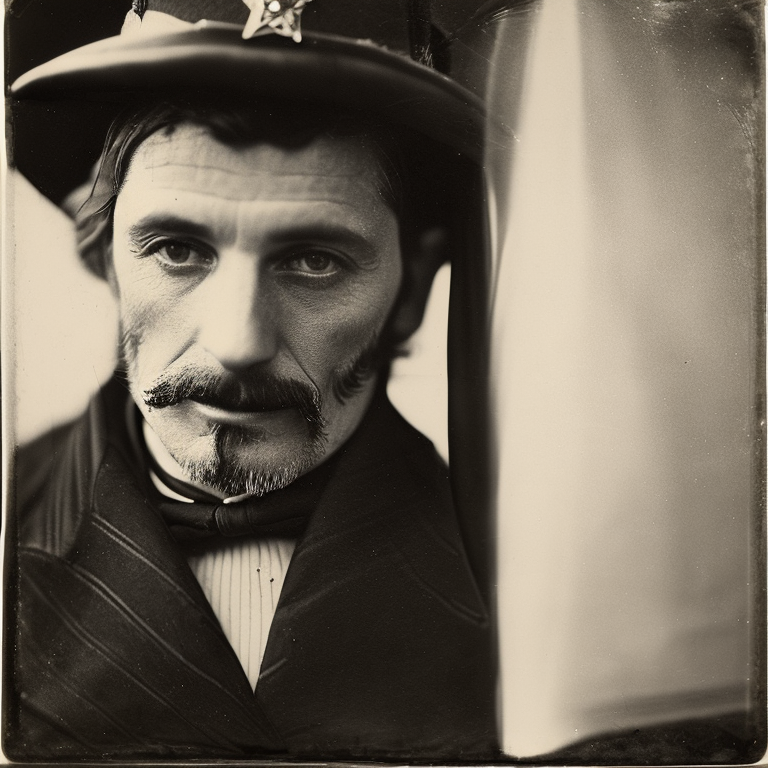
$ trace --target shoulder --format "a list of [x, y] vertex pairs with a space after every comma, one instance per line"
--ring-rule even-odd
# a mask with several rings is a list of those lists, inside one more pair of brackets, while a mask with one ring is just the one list
[[399, 480], [407, 480], [432, 486], [432, 490], [443, 489], [449, 491], [449, 475], [448, 466], [436, 450], [432, 442], [408, 422], [392, 404], [386, 396], [380, 396], [372, 404], [366, 419], [366, 424], [355, 437], [355, 450], [362, 450], [376, 456], [378, 465], [388, 466], [404, 473]]
[[12, 479], [15, 522], [20, 546], [37, 548], [55, 554], [63, 554], [77, 529], [82, 516], [90, 507], [94, 482], [109, 441], [114, 439], [110, 424], [124, 407], [125, 399], [111, 382], [94, 396], [86, 411], [78, 418], [55, 428], [16, 449], [13, 458]]
[[336, 460], [336, 480], [332, 488], [354, 508], [365, 508], [369, 517], [386, 518], [393, 514], [411, 526], [419, 524], [455, 531], [455, 514], [448, 467], [436, 451], [431, 441], [412, 426], [394, 407], [383, 392], [379, 390], [359, 428], [340, 451]]
[[75, 426], [76, 421], [71, 421], [56, 427], [27, 443], [17, 447], [14, 454], [14, 475], [17, 505], [24, 507], [35, 498], [46, 484], [53, 467], [68, 441]]
[[76, 420], [57, 427], [18, 448], [15, 453], [13, 470], [16, 518], [16, 523], [20, 545], [57, 553], [61, 548], [62, 543], [57, 533], [73, 527], [72, 522], [61, 519], [66, 507], [56, 501], [61, 498], [56, 486], [62, 482], [63, 467], [68, 464], [72, 456], [81, 420]]
[[386, 397], [377, 397], [359, 430], [350, 440], [337, 463], [335, 476], [326, 490], [322, 511], [326, 512], [332, 501], [333, 513], [328, 515], [336, 524], [367, 538], [359, 543], [379, 552], [389, 552], [417, 580], [434, 594], [442, 594], [451, 605], [461, 604], [464, 615], [484, 626], [487, 622], [487, 612], [466, 554], [466, 546], [456, 513], [449, 469], [430, 441], [403, 418]]

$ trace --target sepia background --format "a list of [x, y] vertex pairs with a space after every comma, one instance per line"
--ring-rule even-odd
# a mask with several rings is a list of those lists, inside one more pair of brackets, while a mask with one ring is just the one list
[[[592, 735], [764, 707], [759, 659], [764, 635], [762, 552], [763, 423], [762, 54], [759, 6], [754, 3], [554, 1], [528, 5], [525, 26], [511, 14], [499, 21], [489, 99], [499, 112], [506, 108], [517, 139], [511, 154], [490, 150], [500, 205], [493, 321], [493, 351], [498, 461], [497, 507], [499, 611], [505, 749], [515, 755], [533, 755]], [[512, 83], [509, 66], [522, 60], [523, 76]]]
[[[496, 561], [503, 744], [509, 755], [533, 756], [597, 734], [763, 707], [761, 645], [764, 637], [762, 507], [764, 440], [763, 60], [760, 3], [629, 0], [537, 0], [506, 3], [479, 32], [491, 66], [481, 89], [511, 141], [490, 130], [486, 162], [494, 225], [490, 320]], [[78, 265], [69, 221], [20, 178], [8, 178], [5, 322], [11, 351], [4, 358], [17, 395], [5, 399], [17, 441], [23, 442], [81, 411], [89, 397], [110, 375], [114, 361], [115, 314], [107, 288]], [[446, 337], [449, 271], [440, 273], [425, 326], [413, 342], [411, 357], [397, 363], [390, 390], [397, 407], [448, 456]]]

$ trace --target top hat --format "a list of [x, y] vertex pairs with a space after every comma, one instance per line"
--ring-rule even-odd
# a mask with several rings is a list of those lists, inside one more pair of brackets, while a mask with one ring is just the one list
[[235, 94], [237, 98], [261, 97], [287, 99], [301, 103], [362, 110], [416, 130], [475, 161], [481, 157], [485, 115], [483, 103], [475, 94], [449, 76], [451, 49], [457, 30], [468, 21], [467, 0], [434, 0], [434, 13], [428, 0], [133, 0], [119, 34], [77, 48], [36, 67], [17, 79], [10, 88], [14, 97], [12, 162], [48, 197], [59, 204], [71, 190], [83, 183], [100, 152], [109, 123], [129, 96], [201, 92]]

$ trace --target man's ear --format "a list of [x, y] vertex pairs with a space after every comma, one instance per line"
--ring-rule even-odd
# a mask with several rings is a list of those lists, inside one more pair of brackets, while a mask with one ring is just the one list
[[414, 241], [408, 251], [403, 251], [403, 278], [399, 298], [391, 320], [391, 327], [393, 334], [398, 341], [405, 341], [416, 331], [421, 324], [434, 277], [437, 271], [446, 259], [447, 249], [447, 230], [442, 227], [432, 227], [422, 232]]

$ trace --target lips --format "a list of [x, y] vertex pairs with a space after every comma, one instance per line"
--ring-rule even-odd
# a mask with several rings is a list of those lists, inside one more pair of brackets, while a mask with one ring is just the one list
[[193, 402], [219, 410], [231, 412], [256, 413], [267, 413], [296, 408], [295, 403], [289, 403], [271, 398], [258, 398], [245, 395], [237, 397], [223, 396], [219, 393], [202, 393], [189, 396], [187, 399]]
[[196, 400], [188, 399], [203, 417], [216, 424], [244, 427], [256, 427], [271, 432], [277, 430], [276, 434], [288, 427], [291, 422], [307, 424], [296, 408], [284, 407], [273, 409], [241, 410], [234, 410], [201, 403]]

